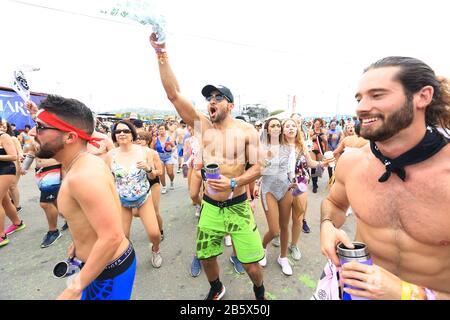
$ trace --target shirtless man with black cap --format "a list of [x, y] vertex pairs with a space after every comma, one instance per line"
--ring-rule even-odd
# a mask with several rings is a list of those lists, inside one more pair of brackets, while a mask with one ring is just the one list
[[[223, 238], [227, 233], [231, 235], [239, 261], [243, 264], [245, 269], [253, 283], [254, 294], [257, 299], [264, 299], [264, 290], [262, 270], [258, 263], [264, 256], [260, 234], [256, 226], [251, 208], [247, 199], [246, 185], [260, 176], [260, 168], [258, 152], [259, 137], [253, 126], [240, 120], [233, 119], [231, 115], [234, 99], [230, 90], [223, 86], [206, 85], [202, 90], [202, 95], [207, 99], [209, 117], [195, 110], [192, 102], [181, 94], [177, 80], [169, 64], [164, 43], [157, 43], [157, 36], [153, 33], [150, 38], [150, 42], [157, 54], [161, 81], [168, 97], [185, 123], [194, 128], [194, 132], [199, 135], [199, 140], [202, 147], [204, 167], [213, 163], [218, 164], [220, 169], [220, 179], [207, 179], [207, 187], [203, 196], [202, 209], [197, 231], [197, 256], [201, 261], [211, 288], [206, 298], [212, 300], [218, 300], [222, 298], [225, 292], [225, 288], [219, 279], [219, 268], [216, 257], [223, 252]], [[247, 161], [254, 165], [245, 172]]]

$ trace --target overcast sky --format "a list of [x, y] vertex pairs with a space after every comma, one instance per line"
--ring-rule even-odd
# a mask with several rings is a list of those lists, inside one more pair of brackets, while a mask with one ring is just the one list
[[[353, 114], [355, 108], [354, 93], [363, 69], [372, 62], [389, 55], [403, 55], [416, 57], [425, 61], [439, 74], [450, 76], [448, 34], [448, 6], [444, 0], [384, 0], [368, 1], [346, 0], [299, 1], [231, 0], [177, 0], [149, 1], [153, 11], [166, 17], [168, 55], [183, 93], [201, 107], [206, 105], [200, 93], [202, 87], [209, 83], [223, 84], [230, 88], [235, 96], [236, 108], [247, 103], [266, 103], [270, 110], [286, 108], [296, 94], [297, 111], [307, 115]], [[139, 25], [126, 19], [117, 19], [100, 13], [100, 9], [110, 9], [120, 1], [26, 0], [20, 1], [0, 0], [0, 22], [2, 44], [0, 54], [0, 85], [9, 86], [12, 70], [24, 64], [36, 66], [41, 70], [27, 73], [32, 90], [59, 94], [80, 99], [96, 111], [106, 111], [122, 107], [144, 107], [169, 110], [173, 108], [166, 98], [160, 81], [155, 55], [147, 40], [152, 28]]]

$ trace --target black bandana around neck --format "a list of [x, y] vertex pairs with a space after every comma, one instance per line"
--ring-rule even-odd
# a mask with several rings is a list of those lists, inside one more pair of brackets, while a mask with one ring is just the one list
[[405, 181], [406, 175], [404, 167], [421, 162], [431, 157], [441, 150], [448, 142], [446, 138], [438, 132], [436, 128], [428, 126], [424, 137], [421, 142], [411, 149], [394, 159], [391, 159], [384, 156], [373, 141], [370, 141], [370, 145], [372, 153], [385, 165], [386, 171], [378, 180], [379, 182], [383, 182], [387, 181], [393, 172], [397, 174], [402, 181]]

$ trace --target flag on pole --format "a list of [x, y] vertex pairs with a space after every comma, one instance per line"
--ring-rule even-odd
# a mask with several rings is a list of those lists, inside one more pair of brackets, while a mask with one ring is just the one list
[[28, 83], [26, 79], [23, 71], [19, 69], [18, 69], [14, 71], [11, 86], [16, 93], [26, 102], [30, 100], [30, 90]]

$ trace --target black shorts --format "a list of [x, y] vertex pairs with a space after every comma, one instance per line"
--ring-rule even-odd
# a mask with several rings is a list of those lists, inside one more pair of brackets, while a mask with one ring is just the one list
[[152, 179], [148, 179], [150, 184], [150, 189], [154, 184], [159, 183], [160, 183], [160, 179], [158, 175], [156, 178]]
[[3, 162], [0, 162], [0, 175], [16, 175], [16, 168], [15, 163], [10, 161], [5, 162], [1, 161]]
[[43, 203], [51, 203], [56, 201], [58, 195], [59, 189], [59, 187], [57, 190], [49, 191], [44, 191], [46, 192], [41, 191], [40, 198], [40, 202]]

